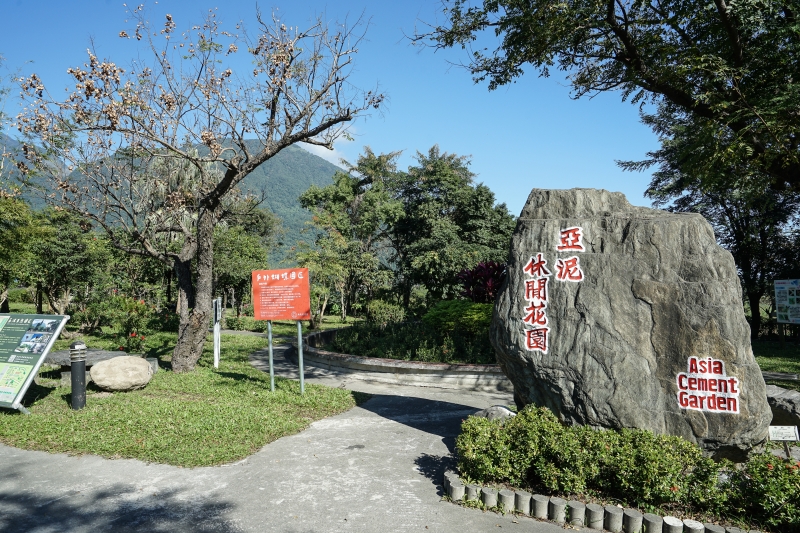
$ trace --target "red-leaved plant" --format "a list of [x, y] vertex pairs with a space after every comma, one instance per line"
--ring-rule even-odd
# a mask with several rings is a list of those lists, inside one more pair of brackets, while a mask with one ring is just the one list
[[464, 289], [461, 294], [476, 303], [493, 303], [506, 276], [506, 265], [495, 261], [479, 262], [475, 267], [461, 271], [457, 276]]

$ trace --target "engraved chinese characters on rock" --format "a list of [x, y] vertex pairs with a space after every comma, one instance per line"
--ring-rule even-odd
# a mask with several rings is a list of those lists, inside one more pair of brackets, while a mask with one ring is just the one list
[[739, 413], [739, 401], [740, 387], [738, 378], [727, 376], [724, 366], [724, 362], [710, 357], [705, 358], [689, 357], [687, 364], [687, 372], [682, 372], [677, 375], [676, 379], [678, 387], [677, 397], [680, 407], [684, 409], [712, 412]]
[[[548, 349], [548, 340], [549, 328], [547, 324], [546, 310], [547, 302], [547, 286], [551, 273], [546, 266], [547, 262], [541, 253], [537, 253], [536, 257], [531, 257], [523, 270], [530, 278], [525, 280], [525, 299], [527, 303], [523, 320], [525, 326], [524, 333], [524, 340], [525, 348], [530, 351], [540, 351], [546, 354]], [[529, 330], [528, 326], [539, 326]]]
[[[559, 281], [564, 281], [579, 282], [583, 280], [583, 273], [577, 256], [573, 256], [566, 258], [559, 258], [556, 263], [557, 272], [555, 277]], [[585, 252], [585, 248], [583, 244], [583, 229], [580, 227], [570, 227], [560, 231], [558, 248], [556, 249], [561, 252], [568, 251], [574, 251]]]
[[[542, 253], [537, 253], [536, 257], [532, 257], [522, 270], [529, 278], [525, 279], [524, 290], [525, 304], [523, 317], [524, 331], [524, 344], [527, 351], [539, 351], [546, 355], [548, 348], [548, 338], [551, 332], [547, 318], [548, 286], [549, 280], [552, 273], [547, 268], [547, 262]], [[559, 281], [580, 282], [584, 277], [578, 255], [565, 258], [557, 258], [555, 279]], [[585, 252], [585, 248], [583, 244], [583, 231], [581, 227], [576, 226], [560, 230], [556, 250], [560, 252], [569, 251]]]
[[583, 237], [583, 229], [580, 227], [571, 227], [560, 231], [559, 239], [559, 243], [557, 246], [557, 251], [563, 252], [564, 251], [577, 251], [584, 252], [585, 248], [582, 241]]

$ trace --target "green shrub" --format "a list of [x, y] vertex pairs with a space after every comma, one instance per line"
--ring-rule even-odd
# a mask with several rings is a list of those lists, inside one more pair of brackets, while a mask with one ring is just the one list
[[225, 316], [223, 326], [227, 329], [241, 331], [267, 332], [267, 321], [263, 320], [257, 320], [249, 316]]
[[487, 303], [476, 303], [465, 300], [450, 300], [437, 303], [423, 316], [422, 321], [427, 325], [433, 328], [449, 331], [455, 331], [473, 334], [488, 334], [492, 316], [493, 304]]
[[367, 322], [378, 325], [382, 328], [391, 323], [399, 323], [404, 321], [405, 317], [405, 312], [401, 306], [382, 300], [370, 300], [366, 306], [366, 318]]
[[8, 292], [8, 299], [9, 303], [22, 303], [31, 304], [35, 303], [34, 298], [33, 292], [28, 288], [22, 287], [11, 289]]
[[174, 332], [178, 332], [180, 321], [180, 316], [177, 312], [167, 309], [163, 309], [160, 311], [154, 312], [151, 318], [148, 326], [151, 331]]
[[471, 417], [464, 421], [456, 443], [460, 474], [468, 481], [484, 484], [506, 483], [532, 490], [541, 490], [568, 495], [587, 494], [620, 501], [625, 505], [649, 509], [673, 509], [677, 505], [698, 513], [752, 521], [784, 531], [800, 531], [800, 462], [789, 461], [767, 454], [753, 456], [740, 470], [725, 460], [718, 464], [704, 455], [699, 447], [679, 437], [659, 435], [643, 430], [597, 430], [584, 426], [563, 426], [548, 409], [528, 406], [515, 417], [502, 421], [490, 421], [484, 418]]
[[244, 330], [245, 320], [246, 317], [228, 316], [224, 316], [224, 326], [226, 329], [240, 331]]
[[111, 316], [111, 322], [117, 332], [120, 348], [129, 353], [141, 353], [146, 336], [149, 332], [148, 326], [153, 316], [153, 311], [144, 301], [122, 296], [112, 296], [111, 301], [111, 308], [115, 310]]
[[446, 331], [419, 322], [407, 323], [391, 323], [383, 327], [374, 323], [364, 322], [342, 330], [335, 337], [325, 348], [336, 352], [371, 357], [430, 362], [484, 364], [492, 364], [496, 362], [494, 352], [486, 332], [480, 335]]
[[782, 531], [789, 525], [795, 526], [794, 531], [800, 531], [800, 461], [782, 459], [771, 454], [766, 453], [753, 456], [741, 470], [736, 470], [731, 473], [731, 505], [736, 515], [746, 517], [752, 516], [758, 518], [760, 522]]

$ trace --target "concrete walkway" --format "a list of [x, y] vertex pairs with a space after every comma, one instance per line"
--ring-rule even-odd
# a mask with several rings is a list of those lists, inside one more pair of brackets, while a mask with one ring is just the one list
[[[309, 368], [306, 373], [307, 382], [350, 388], [375, 395], [366, 403], [343, 414], [313, 423], [307, 431], [275, 441], [241, 462], [221, 467], [187, 469], [142, 463], [136, 460], [107, 460], [92, 456], [75, 457], [20, 450], [0, 445], [0, 532], [177, 532], [275, 532], [294, 533], [367, 532], [386, 533], [412, 531], [453, 533], [503, 531], [554, 533], [564, 529], [545, 522], [466, 509], [441, 500], [441, 473], [453, 462], [450, 456], [461, 420], [476, 410], [490, 405], [511, 403], [510, 394], [471, 393], [441, 389], [396, 386], [347, 381], [346, 377]], [[296, 376], [296, 368], [285, 356], [286, 345], [275, 349], [275, 365], [278, 375]], [[266, 351], [251, 357], [255, 366], [266, 368]]]

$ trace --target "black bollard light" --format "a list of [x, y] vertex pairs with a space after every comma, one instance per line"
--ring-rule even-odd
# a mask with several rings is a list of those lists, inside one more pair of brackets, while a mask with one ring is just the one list
[[75, 341], [70, 346], [71, 378], [71, 406], [73, 410], [79, 410], [85, 407], [86, 397], [86, 381], [85, 377], [86, 363], [86, 353], [87, 347], [83, 341]]

